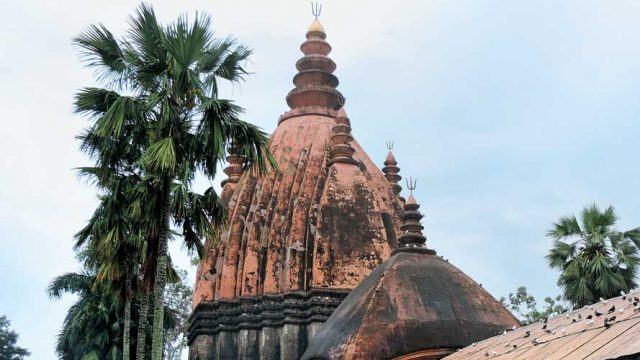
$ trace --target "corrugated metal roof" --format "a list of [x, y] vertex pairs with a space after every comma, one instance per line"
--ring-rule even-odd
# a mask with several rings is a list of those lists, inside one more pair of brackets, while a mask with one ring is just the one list
[[640, 353], [640, 292], [626, 296], [612, 299], [548, 319], [546, 323], [540, 322], [513, 330], [509, 329], [503, 334], [477, 343], [463, 349], [445, 358], [445, 360], [468, 359], [520, 359], [533, 360], [614, 359]]

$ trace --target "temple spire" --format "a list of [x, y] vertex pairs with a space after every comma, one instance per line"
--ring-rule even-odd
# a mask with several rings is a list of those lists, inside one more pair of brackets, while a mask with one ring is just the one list
[[351, 144], [353, 137], [351, 134], [351, 127], [350, 121], [344, 109], [340, 109], [336, 118], [336, 124], [332, 129], [333, 134], [331, 138], [332, 142], [332, 157], [329, 164], [338, 163], [345, 163], [357, 165], [357, 161], [352, 158], [355, 151]]
[[221, 182], [223, 187], [227, 184], [235, 184], [239, 181], [242, 174], [244, 170], [243, 161], [242, 157], [238, 153], [236, 147], [232, 145], [228, 150], [228, 155], [226, 158], [228, 165], [223, 171], [229, 177]]
[[414, 248], [425, 247], [426, 239], [422, 232], [424, 228], [421, 223], [423, 216], [419, 211], [420, 206], [417, 202], [413, 194], [413, 190], [415, 190], [417, 182], [410, 178], [406, 185], [410, 191], [410, 195], [404, 206], [404, 211], [402, 218], [403, 223], [401, 227], [402, 234], [399, 238], [399, 244], [401, 248]]
[[[384, 162], [384, 166], [382, 170], [388, 182], [392, 184], [393, 192], [399, 197], [403, 188], [398, 184], [402, 178], [399, 174], [400, 168], [397, 166], [398, 164], [392, 151], [394, 146], [393, 142], [387, 142], [387, 146], [388, 152], [387, 156]], [[401, 197], [400, 197], [403, 201], [405, 200]]]
[[339, 82], [337, 78], [333, 73], [337, 65], [327, 56], [331, 51], [331, 46], [325, 41], [326, 35], [324, 28], [317, 18], [320, 14], [322, 5], [312, 3], [313, 14], [315, 18], [306, 34], [307, 40], [300, 46], [304, 56], [295, 64], [298, 71], [293, 80], [295, 87], [287, 96], [287, 103], [291, 109], [314, 107], [320, 107], [338, 111], [344, 104], [344, 98], [340, 92], [336, 90]]

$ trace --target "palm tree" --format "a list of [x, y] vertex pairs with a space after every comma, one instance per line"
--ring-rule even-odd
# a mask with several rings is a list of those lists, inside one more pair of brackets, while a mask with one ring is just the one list
[[100, 202], [86, 226], [76, 234], [76, 242], [74, 246], [86, 268], [96, 271], [96, 283], [106, 290], [108, 286], [111, 293], [123, 304], [124, 324], [122, 342], [123, 360], [130, 360], [131, 326], [131, 306], [134, 296], [134, 290], [138, 288], [137, 279], [144, 247], [144, 235], [136, 225], [134, 217], [130, 216], [128, 209], [132, 187], [136, 185], [139, 180], [136, 176], [125, 176], [103, 179], [95, 175], [99, 169], [93, 168], [81, 168], [79, 173], [95, 181], [104, 193], [100, 197]]
[[[48, 288], [48, 293], [52, 298], [59, 299], [65, 294], [73, 294], [77, 295], [77, 300], [68, 311], [56, 343], [56, 352], [61, 359], [72, 360], [123, 359], [126, 347], [123, 346], [126, 329], [127, 315], [123, 316], [121, 297], [117, 290], [117, 286], [108, 282], [98, 280], [98, 275], [93, 271], [84, 271], [79, 273], [69, 273], [59, 276], [53, 280]], [[170, 325], [180, 320], [172, 309], [166, 308], [166, 323]], [[131, 304], [140, 303], [139, 292], [133, 291]], [[135, 306], [131, 306], [131, 312], [129, 316], [134, 319], [140, 316]], [[131, 336], [131, 340], [136, 340], [145, 348], [147, 342]], [[164, 332], [172, 331], [172, 326], [164, 326]], [[84, 254], [80, 257], [90, 256]]]
[[550, 267], [561, 271], [558, 284], [563, 290], [563, 296], [577, 307], [581, 307], [595, 302], [601, 298], [607, 299], [616, 296], [622, 291], [628, 291], [636, 286], [638, 267], [640, 260], [638, 253], [640, 246], [640, 227], [623, 233], [615, 229], [615, 225], [618, 218], [613, 207], [609, 207], [602, 212], [595, 204], [582, 209], [580, 222], [573, 216], [561, 217], [559, 221], [555, 223], [547, 235], [554, 240], [553, 246], [546, 257]]
[[[112, 178], [102, 178], [98, 176], [99, 169], [91, 167], [79, 168], [81, 175], [96, 183], [101, 192], [100, 202], [86, 226], [77, 233], [74, 248], [79, 253], [78, 257], [86, 268], [96, 273], [95, 282], [105, 291], [109, 291], [123, 306], [124, 325], [122, 341], [123, 359], [130, 359], [130, 346], [133, 336], [131, 331], [132, 303], [136, 297], [140, 299], [138, 314], [140, 321], [137, 338], [143, 340], [138, 342], [138, 353], [144, 355], [146, 348], [146, 337], [149, 291], [140, 291], [146, 287], [137, 279], [141, 266], [145, 261], [145, 257], [149, 257], [140, 224], [140, 215], [135, 196], [139, 194], [139, 186], [145, 183], [135, 175], [116, 176]], [[168, 280], [173, 283], [181, 281], [168, 260]]]
[[66, 316], [56, 344], [56, 352], [61, 359], [77, 360], [94, 359], [121, 359], [122, 353], [120, 338], [122, 334], [122, 324], [118, 308], [119, 304], [117, 300], [113, 298], [111, 293], [96, 285], [96, 275], [89, 272], [70, 273], [59, 276], [53, 280], [48, 289], [49, 295], [54, 298], [59, 298], [66, 293], [76, 294], [78, 299], [71, 307]]
[[267, 149], [268, 136], [258, 128], [239, 119], [241, 109], [231, 101], [219, 98], [218, 81], [225, 80], [235, 83], [241, 81], [246, 73], [242, 65], [251, 52], [231, 39], [218, 39], [213, 36], [209, 16], [197, 15], [191, 23], [184, 15], [168, 26], [160, 26], [151, 7], [143, 4], [130, 20], [131, 27], [126, 36], [118, 40], [103, 26], [92, 26], [73, 41], [82, 48], [89, 67], [96, 68], [98, 77], [107, 87], [82, 89], [76, 96], [76, 112], [91, 116], [92, 124], [81, 137], [83, 150], [96, 160], [96, 177], [107, 180], [115, 173], [139, 177], [140, 181], [132, 193], [132, 212], [140, 216], [137, 224], [144, 233], [149, 255], [142, 269], [144, 284], [152, 284], [153, 300], [152, 360], [160, 360], [162, 355], [163, 303], [168, 263], [167, 245], [174, 224], [190, 250], [201, 252], [203, 239], [214, 238], [218, 228], [226, 222], [225, 212], [212, 188], [202, 195], [190, 191], [194, 179], [198, 172], [211, 179], [216, 175], [218, 165], [225, 157], [225, 149], [231, 144], [244, 161], [244, 165], [262, 173], [276, 165]]

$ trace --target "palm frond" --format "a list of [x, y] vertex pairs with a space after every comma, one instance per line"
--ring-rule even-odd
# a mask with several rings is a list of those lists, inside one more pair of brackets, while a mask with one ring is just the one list
[[54, 278], [46, 290], [51, 298], [59, 298], [66, 293], [76, 294], [89, 291], [93, 283], [94, 277], [87, 273], [67, 273]]
[[582, 234], [582, 230], [575, 216], [562, 216], [559, 221], [553, 224], [553, 228], [547, 232], [547, 236], [551, 237], [558, 240], [573, 236], [579, 236]]
[[173, 173], [176, 167], [176, 155], [173, 137], [167, 137], [151, 145], [141, 159], [141, 161], [145, 167], [152, 171], [158, 171], [170, 173]]
[[243, 65], [252, 53], [252, 50], [244, 46], [239, 45], [228, 51], [227, 51], [221, 62], [218, 65], [214, 72], [214, 76], [236, 83], [244, 79], [244, 76], [248, 74]]
[[639, 247], [640, 249], [640, 227], [627, 231], [623, 233], [623, 237], [628, 239], [632, 241], [638, 249]]
[[125, 58], [120, 45], [113, 35], [107, 28], [100, 24], [91, 26], [84, 32], [72, 40], [77, 45], [83, 49], [82, 55], [89, 67], [96, 68], [96, 72], [99, 80], [113, 81], [121, 87], [123, 82], [127, 81], [131, 73], [131, 69]]
[[546, 257], [547, 262], [551, 268], [562, 269], [566, 264], [569, 259], [575, 256], [576, 250], [576, 243], [566, 243], [559, 240], [555, 240], [551, 249]]

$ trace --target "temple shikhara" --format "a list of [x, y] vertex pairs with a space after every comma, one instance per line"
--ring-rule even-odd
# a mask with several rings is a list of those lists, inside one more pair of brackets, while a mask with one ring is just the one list
[[[332, 49], [320, 22], [316, 19], [309, 28], [300, 49], [304, 55], [296, 64], [297, 72], [293, 78], [294, 87], [285, 98], [290, 109], [281, 116], [272, 137], [270, 148], [281, 170], [261, 176], [242, 168], [243, 161], [230, 150], [221, 198], [229, 213], [229, 224], [216, 243], [208, 244], [206, 257], [199, 266], [193, 302], [194, 308], [189, 330], [190, 360], [231, 359], [439, 359], [452, 354], [456, 358], [466, 358], [457, 350], [519, 327], [518, 320], [477, 283], [430, 248], [425, 237], [420, 206], [411, 193], [406, 200], [402, 197], [400, 168], [391, 150], [382, 165], [371, 159], [356, 139], [360, 122], [356, 119], [350, 120], [345, 109], [345, 98], [337, 89], [336, 64], [328, 56]], [[467, 350], [466, 355], [493, 356], [495, 350], [489, 344]], [[511, 350], [499, 341], [500, 353]]]

